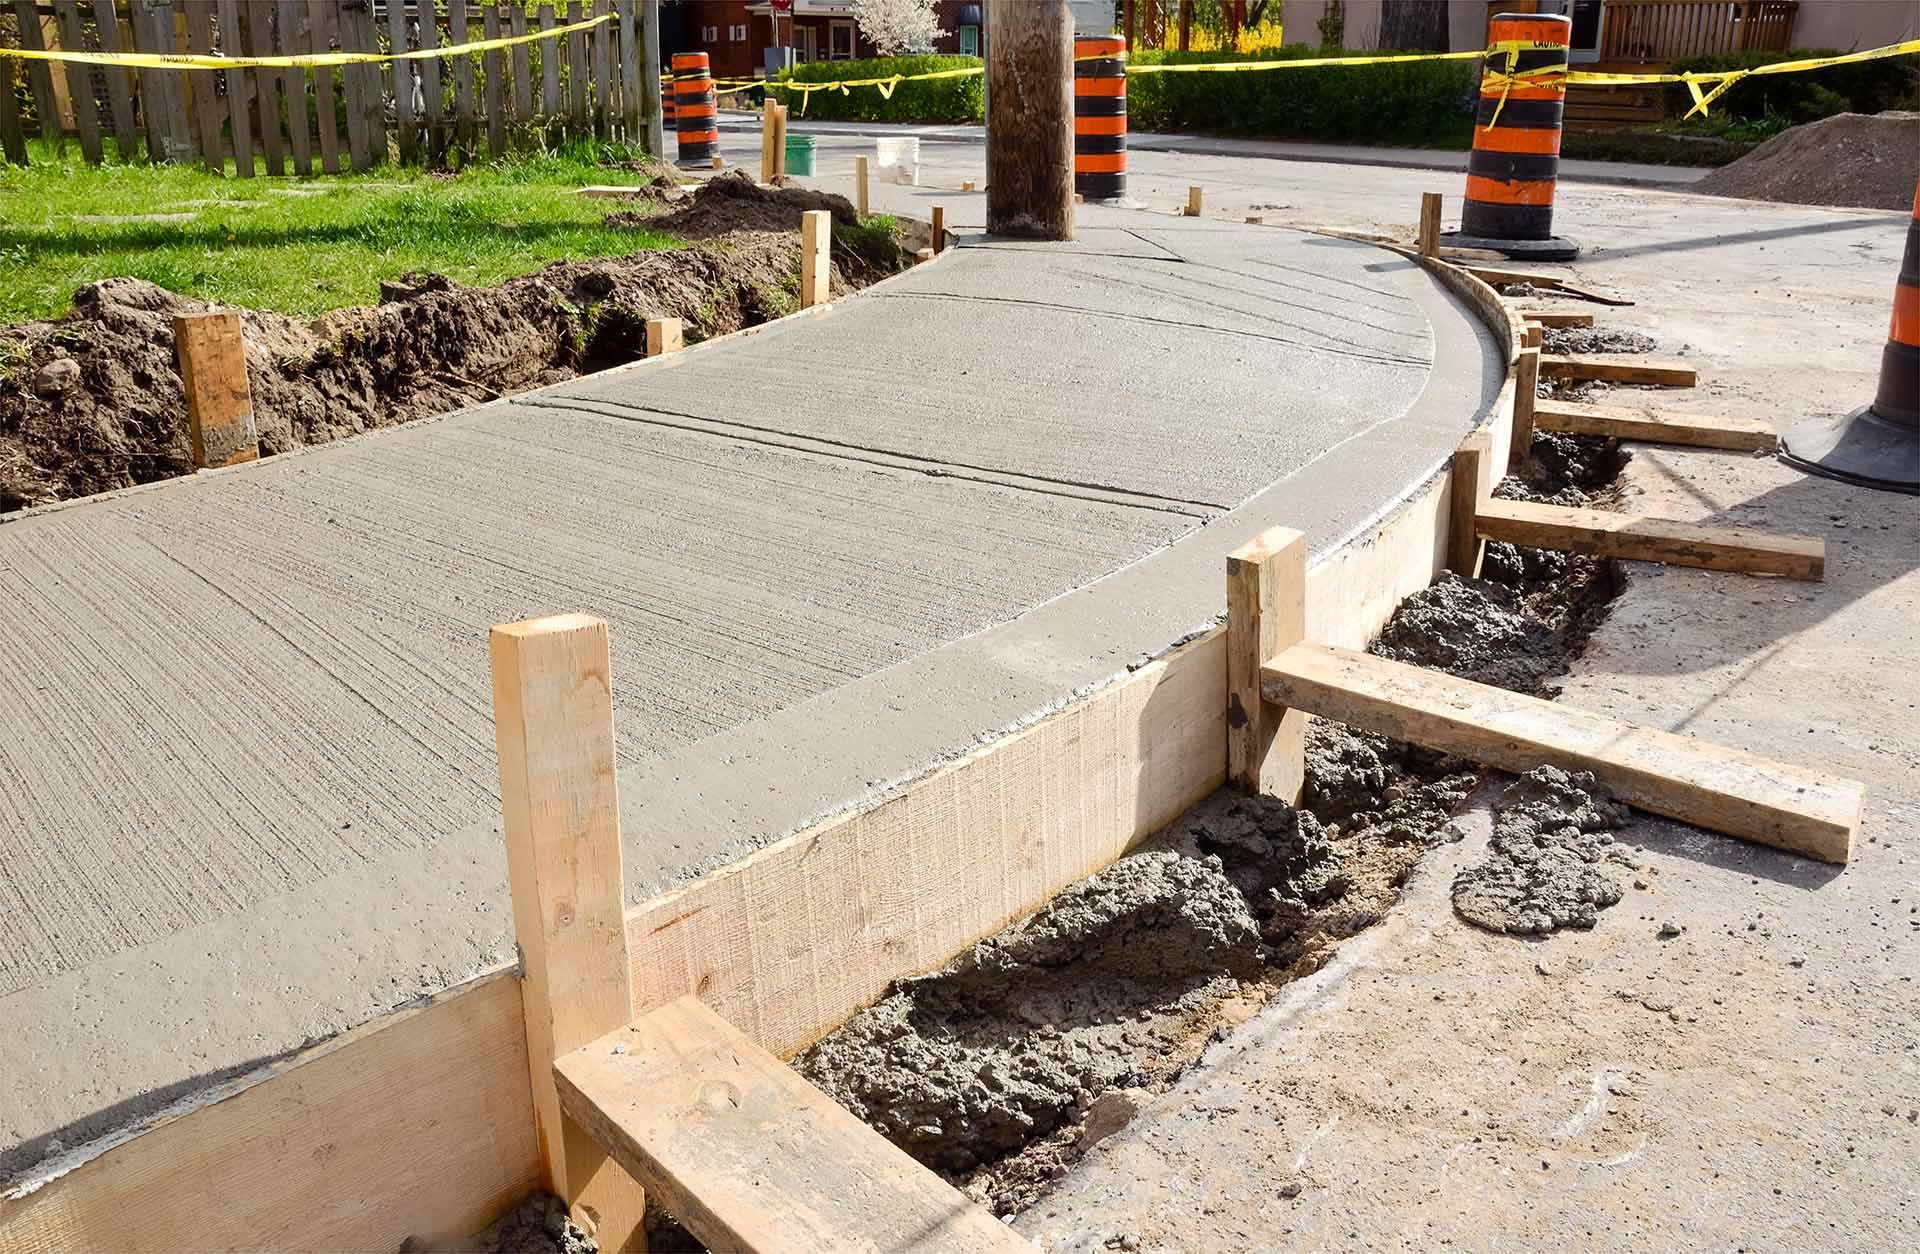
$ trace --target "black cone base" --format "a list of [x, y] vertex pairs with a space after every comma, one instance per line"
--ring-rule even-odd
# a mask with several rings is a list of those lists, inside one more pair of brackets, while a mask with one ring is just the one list
[[1810, 473], [1874, 489], [1920, 496], [1920, 428], [1893, 423], [1880, 417], [1868, 407], [1841, 418], [1809, 421], [1782, 436], [1780, 459]]
[[1496, 251], [1511, 259], [1542, 261], [1571, 261], [1579, 256], [1578, 244], [1562, 236], [1536, 240], [1505, 240], [1468, 235], [1460, 232], [1442, 234], [1440, 242], [1446, 246]]

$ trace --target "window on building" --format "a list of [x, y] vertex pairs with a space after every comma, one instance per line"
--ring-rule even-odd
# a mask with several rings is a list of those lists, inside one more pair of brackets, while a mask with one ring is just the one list
[[748, 29], [746, 25], [734, 25], [729, 27], [729, 39], [733, 42], [746, 42]]
[[854, 55], [854, 40], [855, 28], [853, 23], [837, 21], [831, 24], [829, 31], [829, 58], [835, 60], [852, 60]]
[[706, 43], [714, 43], [718, 41], [718, 28], [714, 26], [706, 26], [702, 28], [702, 41]]
[[959, 27], [959, 51], [961, 55], [974, 56], [979, 56], [979, 27], [970, 25]]

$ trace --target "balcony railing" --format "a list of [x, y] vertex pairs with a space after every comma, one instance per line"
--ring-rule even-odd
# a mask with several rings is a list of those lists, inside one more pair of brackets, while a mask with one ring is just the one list
[[1738, 51], [1781, 51], [1790, 47], [1798, 0], [1606, 0], [1599, 59], [1604, 63], [1665, 64], [1686, 57]]

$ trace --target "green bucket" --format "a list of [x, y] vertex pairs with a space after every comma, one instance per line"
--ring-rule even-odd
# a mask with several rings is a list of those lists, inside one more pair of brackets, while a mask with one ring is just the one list
[[815, 136], [788, 134], [785, 143], [785, 173], [794, 176], [813, 176], [814, 170]]

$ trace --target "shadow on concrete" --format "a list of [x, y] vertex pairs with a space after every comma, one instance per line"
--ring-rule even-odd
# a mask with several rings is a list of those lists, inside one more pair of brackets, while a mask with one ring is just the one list
[[1894, 211], [1868, 211], [1888, 213], [1888, 219], [1853, 219], [1752, 231], [1735, 234], [1713, 234], [1635, 246], [1591, 248], [1585, 251], [1582, 259], [1589, 262], [1610, 259], [1699, 250], [1712, 247], [1731, 246], [1798, 237], [1864, 230], [1885, 231], [1894, 217]]
[[1702, 865], [1810, 891], [1821, 889], [1844, 874], [1847, 867], [1805, 857], [1692, 826], [1636, 809], [1633, 822], [1616, 835], [1621, 843], [1680, 858]]

